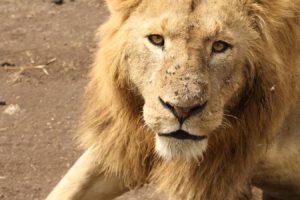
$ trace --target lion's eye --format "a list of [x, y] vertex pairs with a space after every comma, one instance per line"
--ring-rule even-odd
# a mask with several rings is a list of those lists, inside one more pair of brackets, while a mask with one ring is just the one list
[[161, 47], [165, 46], [164, 45], [164, 37], [160, 35], [156, 34], [151, 34], [153, 35], [149, 35], [148, 38], [150, 42], [154, 45]]
[[230, 48], [230, 45], [227, 43], [223, 41], [217, 41], [213, 43], [212, 50], [213, 53], [222, 53], [226, 51], [226, 50]]

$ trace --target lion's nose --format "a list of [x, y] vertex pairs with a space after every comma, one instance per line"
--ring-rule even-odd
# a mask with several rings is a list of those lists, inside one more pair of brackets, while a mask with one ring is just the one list
[[178, 106], [174, 104], [167, 102], [163, 101], [160, 97], [159, 99], [160, 101], [163, 106], [172, 112], [177, 119], [178, 119], [181, 124], [183, 124], [184, 121], [193, 115], [197, 114], [203, 111], [206, 105], [206, 102], [202, 104], [196, 104], [191, 106], [185, 107]]

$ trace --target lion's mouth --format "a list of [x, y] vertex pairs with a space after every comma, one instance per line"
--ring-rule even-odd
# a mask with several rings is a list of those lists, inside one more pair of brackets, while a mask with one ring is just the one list
[[200, 141], [207, 138], [207, 136], [200, 136], [192, 135], [189, 133], [183, 130], [180, 129], [174, 132], [168, 133], [160, 133], [157, 135], [164, 137], [170, 137], [181, 140], [189, 140]]

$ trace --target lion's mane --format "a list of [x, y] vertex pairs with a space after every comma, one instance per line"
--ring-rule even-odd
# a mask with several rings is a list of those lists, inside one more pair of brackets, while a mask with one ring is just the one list
[[[259, 157], [260, 152], [265, 150], [269, 141], [279, 129], [289, 110], [288, 110], [296, 89], [295, 77], [297, 73], [295, 57], [300, 54], [299, 46], [300, 42], [300, 23], [299, 19], [300, 1], [288, 0], [279, 0], [275, 1], [267, 0], [244, 0], [249, 16], [254, 19], [253, 25], [261, 35], [261, 43], [256, 43], [256, 50], [248, 62], [247, 68], [248, 72], [247, 83], [239, 102], [225, 117], [229, 125], [216, 130], [209, 138], [209, 146], [201, 162], [180, 160], [162, 161], [154, 152], [154, 134], [143, 123], [141, 114], [143, 100], [129, 80], [126, 68], [126, 50], [124, 43], [127, 37], [117, 31], [127, 19], [132, 11], [139, 4], [139, 0], [127, 0], [118, 6], [115, 0], [108, 1], [112, 13], [111, 17], [100, 29], [98, 36], [101, 40], [95, 61], [90, 72], [90, 82], [86, 91], [81, 130], [78, 137], [81, 144], [84, 148], [94, 148], [98, 154], [102, 168], [98, 169], [110, 176], [113, 172], [123, 178], [128, 187], [136, 187], [146, 182], [152, 182], [161, 188], [179, 196], [184, 199], [230, 199], [242, 186]], [[231, 191], [227, 191], [230, 184]]]

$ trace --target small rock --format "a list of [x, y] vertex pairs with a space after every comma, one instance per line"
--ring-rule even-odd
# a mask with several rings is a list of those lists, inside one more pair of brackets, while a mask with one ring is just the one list
[[[0, 128], [0, 132], [4, 132], [8, 130], [10, 128], [6, 127], [4, 128]], [[1, 180], [1, 175], [0, 178]]]
[[0, 106], [5, 106], [6, 104], [6, 102], [5, 101], [1, 101], [0, 99]]
[[58, 5], [60, 5], [64, 3], [64, 0], [52, 0], [52, 2]]
[[19, 105], [17, 104], [13, 105], [15, 104], [12, 104], [10, 105], [5, 109], [3, 113], [6, 114], [10, 115], [14, 115], [20, 112], [21, 110]]

